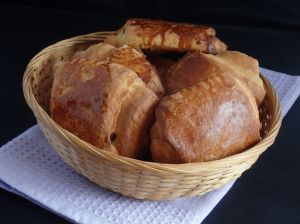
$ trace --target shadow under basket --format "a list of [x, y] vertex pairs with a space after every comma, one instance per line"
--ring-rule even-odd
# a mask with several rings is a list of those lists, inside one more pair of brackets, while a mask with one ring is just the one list
[[73, 167], [76, 171], [89, 179], [93, 182], [103, 187], [130, 197], [140, 199], [163, 200], [187, 196], [201, 195], [205, 193], [221, 187], [230, 181], [236, 179], [256, 161], [261, 153], [265, 151], [274, 141], [278, 133], [281, 123], [281, 112], [278, 98], [270, 83], [262, 76], [267, 94], [266, 99], [260, 111], [264, 131], [263, 136], [261, 141], [249, 149], [245, 151], [235, 155], [214, 161], [182, 164], [162, 164], [144, 161], [123, 157], [97, 148], [85, 142], [56, 124], [49, 116], [49, 102], [54, 72], [57, 66], [65, 61], [69, 60], [76, 51], [84, 49], [93, 44], [101, 42], [112, 32], [100, 32], [76, 37], [59, 42], [46, 48], [36, 55], [29, 63], [23, 78], [23, 89], [25, 98], [28, 104], [34, 113], [41, 128], [49, 142], [66, 163]]

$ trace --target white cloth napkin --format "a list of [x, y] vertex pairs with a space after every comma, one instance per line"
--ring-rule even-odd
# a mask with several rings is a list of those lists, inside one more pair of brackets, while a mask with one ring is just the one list
[[[206, 217], [232, 186], [233, 182], [229, 183], [224, 187], [204, 195], [190, 198], [184, 198], [167, 201], [158, 202], [143, 200], [137, 200], [126, 197], [97, 186], [75, 172], [61, 160], [48, 143], [37, 124], [5, 145], [0, 148], [0, 187], [26, 198], [55, 213], [64, 217], [72, 222], [94, 224], [119, 224], [123, 223], [130, 224], [137, 224], [144, 223], [155, 224], [172, 223], [185, 224], [200, 223]], [[300, 94], [300, 76], [291, 76], [261, 68], [261, 72], [272, 82], [280, 98], [283, 115], [285, 115]]]

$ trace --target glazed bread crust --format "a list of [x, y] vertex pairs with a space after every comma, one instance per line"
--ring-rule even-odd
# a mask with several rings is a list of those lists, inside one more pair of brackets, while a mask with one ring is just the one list
[[115, 46], [121, 46], [125, 44], [135, 47], [135, 48], [153, 51], [168, 51], [183, 52], [194, 51], [208, 53], [218, 53], [226, 50], [227, 46], [217, 38], [215, 36], [215, 30], [212, 28], [204, 26], [182, 23], [175, 23], [161, 20], [141, 19], [129, 19], [121, 29], [117, 31], [117, 33], [108, 37], [105, 42], [109, 43]]
[[233, 75], [239, 79], [250, 89], [256, 100], [258, 107], [263, 100], [265, 95], [265, 91], [262, 80], [259, 76], [259, 68], [257, 60], [240, 52], [232, 51], [227, 51], [215, 55], [196, 53], [189, 54], [182, 58], [173, 68], [169, 73], [165, 83], [166, 90], [169, 94], [179, 90], [193, 85], [208, 78], [208, 77], [219, 74], [224, 75], [229, 74]]
[[254, 98], [249, 89], [240, 81], [232, 75], [214, 75], [192, 86], [182, 89], [171, 95], [166, 97], [160, 102], [155, 111], [156, 121], [151, 130], [151, 150], [154, 161], [165, 163], [181, 163], [198, 162], [214, 160], [226, 157], [242, 151], [246, 149], [259, 140], [260, 136], [260, 124], [257, 106]]
[[159, 96], [163, 96], [165, 93], [164, 88], [162, 84], [158, 73], [154, 66], [149, 63], [146, 59], [145, 55], [141, 52], [138, 51], [132, 47], [125, 45], [117, 48], [109, 44], [105, 43], [101, 43], [99, 44], [93, 45], [87, 49], [83, 51], [75, 53], [73, 57], [75, 59], [89, 59], [97, 61], [103, 61], [115, 63], [125, 66], [136, 72], [139, 77], [145, 82], [146, 86]]

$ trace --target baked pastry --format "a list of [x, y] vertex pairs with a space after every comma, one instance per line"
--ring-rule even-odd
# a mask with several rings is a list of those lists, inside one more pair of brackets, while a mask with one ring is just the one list
[[145, 82], [146, 86], [159, 96], [163, 96], [165, 92], [158, 73], [154, 66], [149, 63], [144, 54], [136, 50], [132, 47], [127, 45], [123, 45], [123, 46], [112, 52], [110, 56], [106, 59], [109, 61], [123, 65], [131, 69], [138, 74], [139, 77]]
[[258, 111], [254, 97], [246, 85], [233, 75], [227, 74], [217, 74], [209, 77], [203, 81], [197, 83], [189, 87], [184, 88], [171, 95], [166, 97], [160, 102], [155, 111], [156, 121], [151, 129], [151, 152], [154, 161], [164, 163], [184, 163], [208, 161], [223, 158], [242, 151], [246, 149], [255, 143], [260, 139], [260, 124]]
[[102, 61], [111, 62], [126, 66], [136, 72], [139, 77], [145, 82], [146, 86], [159, 96], [163, 96], [165, 92], [159, 76], [156, 70], [146, 59], [145, 55], [141, 52], [138, 51], [132, 47], [127, 45], [124, 45], [118, 48], [115, 47], [109, 44], [103, 43], [93, 45], [86, 50], [81, 52], [75, 53], [74, 58], [81, 58], [90, 59], [98, 61]]
[[[230, 51], [225, 51], [227, 46], [215, 37], [215, 31], [211, 28], [201, 26], [155, 20], [139, 19], [131, 19], [115, 34], [107, 38], [105, 43], [101, 43], [91, 46], [85, 50], [75, 53], [69, 62], [61, 65], [56, 71], [51, 92], [50, 107], [51, 116], [57, 123], [83, 140], [101, 149], [124, 156], [134, 158], [140, 158], [149, 147], [154, 161], [165, 163], [180, 163], [208, 161], [222, 158], [243, 151], [260, 140], [260, 124], [258, 108], [264, 97], [265, 93], [262, 81], [259, 76], [258, 65], [256, 60], [242, 53]], [[162, 51], [177, 52], [191, 52], [177, 62], [153, 53]], [[152, 51], [151, 55], [146, 57], [141, 49]]]
[[217, 38], [215, 36], [215, 31], [213, 28], [197, 25], [181, 23], [176, 23], [159, 20], [143, 19], [129, 19], [122, 28], [117, 31], [115, 35], [108, 36], [105, 42], [109, 43], [115, 46], [120, 46], [127, 44], [136, 48], [154, 51], [171, 51], [182, 52], [195, 51], [207, 53], [218, 53], [226, 50], [227, 46]]
[[50, 110], [52, 118], [60, 125], [83, 140], [102, 149], [124, 156], [135, 158], [141, 156], [145, 136], [149, 126], [153, 121], [153, 111], [155, 106], [158, 101], [158, 96], [150, 90], [134, 71], [122, 65], [109, 62], [98, 62], [94, 60], [86, 59], [73, 59], [72, 61], [65, 64], [56, 72], [51, 94]]
[[257, 60], [245, 54], [235, 51], [225, 51], [216, 55], [196, 53], [189, 54], [180, 60], [172, 69], [169, 73], [168, 77], [165, 81], [165, 88], [169, 94], [197, 83], [204, 80], [213, 75], [227, 74], [231, 74], [238, 78], [250, 89], [256, 100], [258, 107], [263, 100], [265, 95], [265, 91], [262, 80], [259, 76], [259, 68]]

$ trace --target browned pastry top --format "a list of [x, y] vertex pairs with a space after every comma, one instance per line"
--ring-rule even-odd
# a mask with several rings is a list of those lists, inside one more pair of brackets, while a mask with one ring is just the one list
[[107, 59], [109, 61], [123, 65], [131, 69], [138, 74], [138, 75], [146, 84], [146, 86], [159, 96], [163, 96], [165, 93], [164, 88], [161, 82], [159, 75], [154, 67], [149, 63], [144, 54], [127, 45], [123, 45], [123, 46], [118, 48], [117, 50], [113, 51]]
[[164, 51], [176, 51], [180, 52], [197, 51], [208, 53], [215, 53], [224, 51], [227, 47], [225, 44], [215, 37], [215, 30], [209, 27], [183, 23], [175, 23], [161, 20], [141, 19], [129, 19], [121, 29], [114, 35], [109, 36], [106, 40], [106, 42], [116, 46], [120, 46], [126, 44], [142, 49]]
[[263, 101], [265, 94], [265, 90], [263, 84], [263, 82], [259, 76], [259, 68], [257, 60], [246, 55], [242, 53], [234, 51], [226, 51], [216, 55], [212, 55], [197, 53], [193, 53], [189, 54], [180, 60], [172, 69], [169, 73], [168, 77], [165, 81], [165, 87], [168, 93], [171, 93], [176, 91], [193, 85], [208, 78], [209, 77], [217, 74], [222, 75], [231, 74], [235, 76], [245, 83], [245, 84], [251, 91], [255, 98], [258, 106]]
[[237, 79], [229, 75], [223, 76], [215, 75], [197, 84], [179, 91], [163, 99], [159, 104], [156, 110], [156, 121], [151, 130], [151, 150], [154, 161], [166, 163], [178, 163], [208, 161], [222, 158], [242, 151], [259, 140], [260, 136], [259, 131], [260, 125], [258, 112], [254, 97], [252, 95], [245, 85]]
[[106, 150], [125, 156], [136, 158], [140, 155], [145, 133], [153, 118], [153, 110], [158, 98], [132, 70], [118, 64], [112, 63], [106, 63], [83, 59], [75, 59], [60, 68], [56, 73], [52, 89], [50, 107], [52, 118], [65, 129], [71, 132], [87, 142], [100, 148]]
[[129, 45], [124, 45], [118, 48], [106, 43], [102, 43], [93, 45], [84, 51], [78, 52], [72, 58], [82, 58], [94, 60], [99, 61], [103, 61], [116, 63], [122, 65], [131, 69], [145, 82], [147, 87], [155, 93], [160, 96], [164, 95], [165, 92], [159, 76], [156, 70], [146, 59], [145, 55], [141, 52], [138, 51], [132, 47], [128, 46]]

